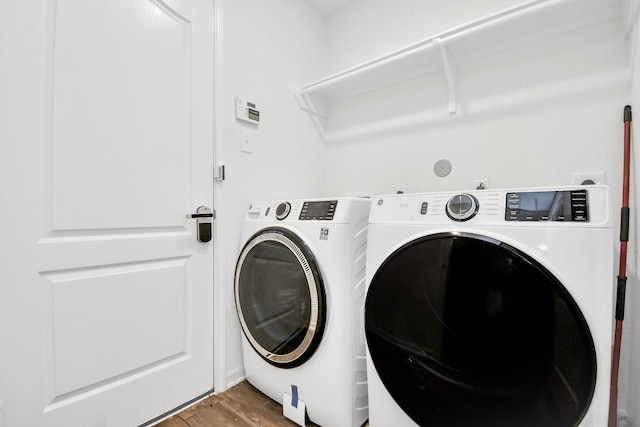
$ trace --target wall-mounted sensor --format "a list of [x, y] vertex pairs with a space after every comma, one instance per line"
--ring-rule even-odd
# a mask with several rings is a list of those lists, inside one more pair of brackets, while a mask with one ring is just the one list
[[434, 173], [439, 177], [443, 177], [448, 176], [452, 169], [452, 165], [451, 162], [445, 159], [441, 159], [436, 162], [434, 166]]
[[236, 118], [243, 121], [254, 124], [259, 124], [260, 120], [260, 113], [256, 104], [252, 102], [248, 101], [244, 97], [236, 96]]

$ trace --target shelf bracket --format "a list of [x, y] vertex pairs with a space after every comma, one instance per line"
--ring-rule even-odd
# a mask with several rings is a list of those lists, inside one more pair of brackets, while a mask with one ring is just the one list
[[440, 38], [436, 38], [432, 41], [434, 45], [439, 48], [448, 90], [448, 110], [450, 114], [454, 114], [457, 112], [456, 89], [456, 85], [455, 64], [452, 64], [448, 50]]
[[327, 115], [319, 113], [314, 107], [308, 96], [301, 91], [294, 91], [294, 96], [297, 102], [300, 109], [304, 111], [313, 116], [325, 119], [327, 119]]
[[638, 24], [639, 19], [640, 15], [640, 1], [635, 1], [635, 3], [626, 26], [624, 38], [626, 40], [631, 36], [635, 28]]
[[308, 95], [302, 90], [297, 90], [293, 89], [293, 94], [300, 109], [308, 113], [315, 128], [323, 142], [327, 140], [325, 128], [326, 122], [328, 118], [326, 114], [319, 113]]

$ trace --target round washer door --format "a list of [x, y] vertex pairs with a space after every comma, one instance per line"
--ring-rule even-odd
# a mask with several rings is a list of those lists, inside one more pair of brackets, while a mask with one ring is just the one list
[[587, 323], [576, 303], [563, 286], [548, 270], [530, 256], [501, 242], [475, 234], [443, 233], [423, 237], [406, 244], [388, 257], [375, 274], [368, 289], [365, 311], [365, 331], [371, 359], [380, 378], [389, 393], [406, 414], [418, 424], [442, 427], [562, 427], [577, 426], [589, 407], [595, 387], [596, 371], [595, 347]]
[[325, 294], [321, 275], [313, 255], [301, 239], [290, 231], [280, 228], [268, 228], [254, 235], [243, 248], [237, 263], [235, 277], [235, 301], [242, 329], [252, 347], [264, 360], [278, 367], [287, 368], [298, 366], [310, 358], [316, 349], [322, 337], [326, 316]]

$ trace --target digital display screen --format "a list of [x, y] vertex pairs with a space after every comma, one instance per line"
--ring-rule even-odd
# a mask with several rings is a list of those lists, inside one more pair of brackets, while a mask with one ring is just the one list
[[260, 121], [259, 112], [260, 111], [250, 108], [247, 109], [248, 113], [248, 118], [258, 122]]
[[574, 190], [570, 191], [551, 191], [521, 192], [507, 193], [506, 199], [505, 220], [510, 221], [588, 221], [588, 194], [586, 190]]
[[337, 205], [337, 201], [318, 201], [314, 202], [304, 202], [304, 204], [299, 217], [300, 220], [332, 220], [335, 213], [335, 210]]

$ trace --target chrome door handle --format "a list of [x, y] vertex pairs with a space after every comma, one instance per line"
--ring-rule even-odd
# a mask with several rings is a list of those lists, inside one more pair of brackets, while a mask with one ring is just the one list
[[197, 208], [196, 213], [192, 214], [187, 214], [185, 218], [192, 219], [197, 219], [197, 237], [198, 241], [205, 243], [211, 241], [212, 237], [212, 223], [215, 218], [215, 211], [213, 211], [209, 208], [205, 206], [201, 206]]

